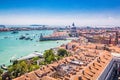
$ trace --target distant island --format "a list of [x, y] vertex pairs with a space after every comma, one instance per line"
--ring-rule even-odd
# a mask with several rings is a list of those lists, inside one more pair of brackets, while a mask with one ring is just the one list
[[29, 26], [48, 26], [46, 25], [41, 25], [37, 24], [33, 24]]
[[[19, 25], [19, 27], [9, 27], [5, 25], [0, 25], [0, 32], [13, 31], [22, 31], [35, 30], [51, 30], [55, 29], [55, 28], [47, 26], [48, 25], [31, 25], [23, 26]], [[36, 26], [38, 27], [33, 27]]]

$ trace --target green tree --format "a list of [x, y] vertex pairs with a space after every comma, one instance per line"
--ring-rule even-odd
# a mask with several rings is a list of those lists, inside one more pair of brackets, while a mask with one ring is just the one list
[[48, 64], [44, 61], [41, 61], [40, 64], [41, 65], [45, 65]]
[[32, 60], [35, 61], [36, 61], [40, 59], [37, 55], [37, 57], [33, 57]]
[[2, 80], [2, 77], [3, 71], [4, 70], [0, 69], [0, 80]]
[[31, 71], [41, 68], [37, 65], [30, 65], [29, 68], [29, 72], [31, 72]]
[[37, 60], [41, 59], [38, 57], [34, 57], [30, 60], [34, 63], [31, 64], [37, 64]]
[[68, 54], [66, 50], [64, 49], [59, 49], [58, 52], [58, 56], [63, 56], [61, 57], [68, 56]]
[[11, 73], [12, 78], [13, 77], [17, 77], [27, 72], [28, 72], [28, 67], [26, 61], [22, 60], [23, 61], [17, 61], [19, 62], [15, 64], [8, 67], [8, 72]]
[[28, 67], [26, 61], [22, 61], [18, 64], [20, 64], [21, 68], [20, 70], [23, 75], [25, 73], [28, 72]]
[[45, 62], [50, 63], [55, 60], [55, 56], [53, 50], [51, 48], [50, 50], [46, 50], [43, 55], [43, 56], [45, 60]]
[[0, 69], [0, 75], [4, 72], [2, 71], [4, 70]]

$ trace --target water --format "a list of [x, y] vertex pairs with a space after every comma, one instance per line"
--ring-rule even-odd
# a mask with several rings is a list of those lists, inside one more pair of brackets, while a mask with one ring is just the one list
[[[36, 51], [43, 53], [44, 51], [45, 50], [59, 46], [63, 44], [65, 44], [71, 40], [65, 40], [67, 41], [62, 40], [56, 41], [39, 41], [39, 37], [41, 33], [45, 35], [49, 35], [53, 33], [53, 30], [33, 30], [31, 31], [19, 31], [19, 33], [17, 34], [11, 34], [11, 32], [0, 32], [0, 65], [4, 64], [9, 65], [10, 63], [10, 59], [15, 58], [19, 58], [23, 56], [26, 56]], [[32, 42], [31, 40], [19, 40], [19, 38], [21, 35], [25, 35], [31, 38], [33, 38]], [[27, 32], [30, 35], [26, 35]], [[8, 38], [5, 38], [6, 37]]]

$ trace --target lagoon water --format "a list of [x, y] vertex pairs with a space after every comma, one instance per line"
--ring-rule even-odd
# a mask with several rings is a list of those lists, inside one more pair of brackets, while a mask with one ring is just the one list
[[[44, 51], [45, 50], [59, 46], [63, 44], [65, 44], [71, 40], [67, 40], [51, 41], [39, 41], [39, 37], [41, 33], [44, 35], [49, 35], [53, 33], [53, 30], [33, 30], [31, 31], [19, 31], [19, 33], [13, 34], [10, 33], [12, 32], [0, 32], [0, 65], [5, 64], [5, 65], [9, 65], [10, 63], [10, 59], [16, 58], [20, 58], [20, 57], [29, 55], [30, 54], [35, 52], [36, 51], [43, 53]], [[22, 35], [24, 35], [29, 37], [33, 39], [32, 41], [30, 40], [19, 40], [19, 37]], [[27, 36], [26, 34], [27, 32]]]

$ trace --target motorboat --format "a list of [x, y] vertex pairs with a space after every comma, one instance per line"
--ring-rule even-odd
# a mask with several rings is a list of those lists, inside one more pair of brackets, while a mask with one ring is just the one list
[[18, 33], [18, 31], [14, 31], [10, 34], [14, 34]]

